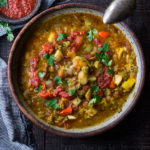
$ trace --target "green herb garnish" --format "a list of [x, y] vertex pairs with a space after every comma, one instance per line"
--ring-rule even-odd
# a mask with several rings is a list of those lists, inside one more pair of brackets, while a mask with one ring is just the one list
[[8, 0], [0, 0], [0, 7], [8, 7]]
[[102, 55], [98, 53], [96, 53], [97, 60], [101, 61], [100, 60], [102, 59]]
[[60, 76], [56, 76], [54, 79], [57, 84], [62, 84], [63, 82], [62, 83], [62, 78]]
[[50, 55], [48, 54], [46, 54], [42, 57], [45, 59], [49, 59]]
[[47, 59], [49, 60], [47, 61], [50, 66], [53, 66], [54, 64], [54, 55], [49, 55], [51, 56]]
[[95, 95], [94, 98], [91, 99], [89, 103], [90, 104], [100, 103], [100, 95]]
[[51, 100], [46, 102], [47, 105], [52, 107], [52, 108], [56, 110], [58, 107], [59, 109], [59, 103], [58, 105], [57, 100], [58, 99], [54, 98]]
[[57, 41], [60, 41], [66, 38], [67, 38], [68, 35], [63, 33], [60, 33], [58, 39], [57, 37]]
[[102, 52], [108, 52], [110, 50], [109, 45], [109, 43], [106, 43], [103, 45], [104, 46], [97, 49], [100, 50]]
[[14, 39], [13, 31], [12, 30], [9, 26], [8, 23], [7, 23], [0, 21], [0, 25], [2, 28], [6, 28], [7, 38], [8, 41], [12, 42]]
[[35, 93], [40, 92], [43, 88], [43, 86], [41, 85], [39, 85], [38, 88], [34, 89], [34, 92], [37, 92]]
[[110, 68], [108, 68], [107, 71], [109, 74], [114, 74], [114, 69]]
[[73, 90], [69, 90], [67, 91], [71, 96], [75, 94], [76, 90], [75, 89]]
[[95, 29], [91, 30], [90, 30], [87, 35], [87, 37], [90, 42], [94, 39], [94, 35], [92, 34], [97, 34], [99, 32]]
[[38, 73], [39, 77], [43, 79], [45, 77], [46, 73], [44, 72], [40, 72]]
[[90, 89], [92, 89], [92, 93], [95, 93], [99, 91], [99, 86], [94, 86]]

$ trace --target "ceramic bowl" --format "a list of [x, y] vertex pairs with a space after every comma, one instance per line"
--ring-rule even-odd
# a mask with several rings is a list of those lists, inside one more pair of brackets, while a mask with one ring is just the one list
[[102, 133], [114, 127], [115, 126], [126, 117], [128, 113], [132, 110], [136, 103], [141, 93], [143, 87], [145, 75], [145, 68], [144, 59], [141, 46], [140, 45], [135, 35], [128, 26], [123, 23], [114, 24], [127, 36], [128, 39], [131, 43], [134, 48], [136, 54], [136, 58], [138, 67], [137, 82], [134, 89], [127, 100], [125, 104], [124, 104], [121, 112], [114, 115], [103, 122], [94, 126], [89, 127], [82, 129], [65, 129], [50, 125], [47, 124], [35, 116], [25, 103], [21, 92], [20, 91], [18, 83], [18, 73], [17, 75], [18, 70], [19, 58], [22, 54], [22, 47], [23, 47], [26, 40], [30, 35], [36, 24], [38, 24], [44, 21], [49, 18], [62, 14], [74, 12], [86, 12], [98, 15], [99, 16], [103, 16], [103, 9], [97, 6], [89, 4], [77, 3], [70, 3], [72, 4], [67, 4], [54, 7], [51, 8], [41, 13], [32, 19], [20, 32], [14, 42], [11, 49], [9, 57], [8, 66], [8, 78], [10, 86], [11, 91], [15, 101], [18, 105], [22, 112], [34, 123], [40, 127], [48, 131], [58, 135], [70, 137], [80, 137], [93, 136], [93, 135]]
[[41, 5], [42, 1], [43, 0], [37, 0], [36, 5], [32, 12], [27, 16], [19, 19], [11, 19], [6, 17], [1, 14], [0, 15], [0, 20], [4, 22], [6, 22], [12, 24], [20, 24], [24, 23], [33, 17], [38, 11]]

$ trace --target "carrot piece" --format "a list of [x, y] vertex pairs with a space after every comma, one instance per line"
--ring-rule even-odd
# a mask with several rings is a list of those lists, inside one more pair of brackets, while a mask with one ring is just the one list
[[112, 80], [109, 87], [113, 89], [114, 87], [115, 89], [115, 84], [114, 80]]
[[109, 37], [110, 34], [108, 33], [110, 32], [102, 31], [100, 32], [99, 33], [99, 34], [102, 38], [107, 39], [105, 38]]
[[48, 91], [43, 90], [40, 92], [40, 96], [44, 98], [48, 98], [53, 96], [52, 95], [49, 89]]
[[59, 113], [64, 116], [72, 114], [72, 108], [68, 108], [63, 110]]

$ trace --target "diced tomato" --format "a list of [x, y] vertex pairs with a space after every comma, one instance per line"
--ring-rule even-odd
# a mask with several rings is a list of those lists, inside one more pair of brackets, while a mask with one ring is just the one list
[[49, 43], [47, 43], [42, 46], [44, 52], [50, 54], [52, 54], [54, 50], [53, 44]]
[[110, 32], [102, 31], [100, 32], [99, 33], [99, 34], [102, 38], [107, 39], [105, 38], [109, 37], [110, 34], [108, 33]]
[[40, 57], [38, 56], [33, 57], [30, 61], [31, 71], [32, 72], [36, 71], [39, 60], [40, 62]]
[[115, 84], [114, 80], [112, 80], [109, 87], [113, 89], [114, 87], [115, 89]]
[[36, 87], [38, 87], [39, 84], [40, 86], [41, 80], [39, 77], [37, 72], [34, 72], [31, 77], [30, 80], [31, 86]]
[[93, 39], [95, 43], [98, 47], [102, 47], [104, 43], [104, 42], [96, 37]]
[[64, 116], [69, 115], [73, 114], [72, 113], [72, 108], [71, 107], [66, 109], [65, 109], [60, 112], [60, 115]]
[[53, 97], [53, 95], [50, 91], [50, 90], [45, 91], [47, 90], [43, 90], [40, 92], [40, 96], [44, 98], [49, 98]]

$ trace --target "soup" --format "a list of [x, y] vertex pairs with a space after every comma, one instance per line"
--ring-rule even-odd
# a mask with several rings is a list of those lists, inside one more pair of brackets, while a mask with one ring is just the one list
[[87, 13], [70, 13], [54, 17], [41, 24], [37, 25], [33, 33], [28, 39], [24, 48], [24, 52], [25, 52], [21, 58], [20, 75], [19, 83], [26, 103], [38, 118], [51, 125], [62, 127], [67, 129], [72, 128], [83, 128], [101, 123], [116, 113], [121, 112], [123, 105], [132, 91], [135, 85], [138, 69], [136, 61], [136, 56], [133, 48], [124, 34], [118, 28], [113, 25], [104, 25], [101, 17]]

